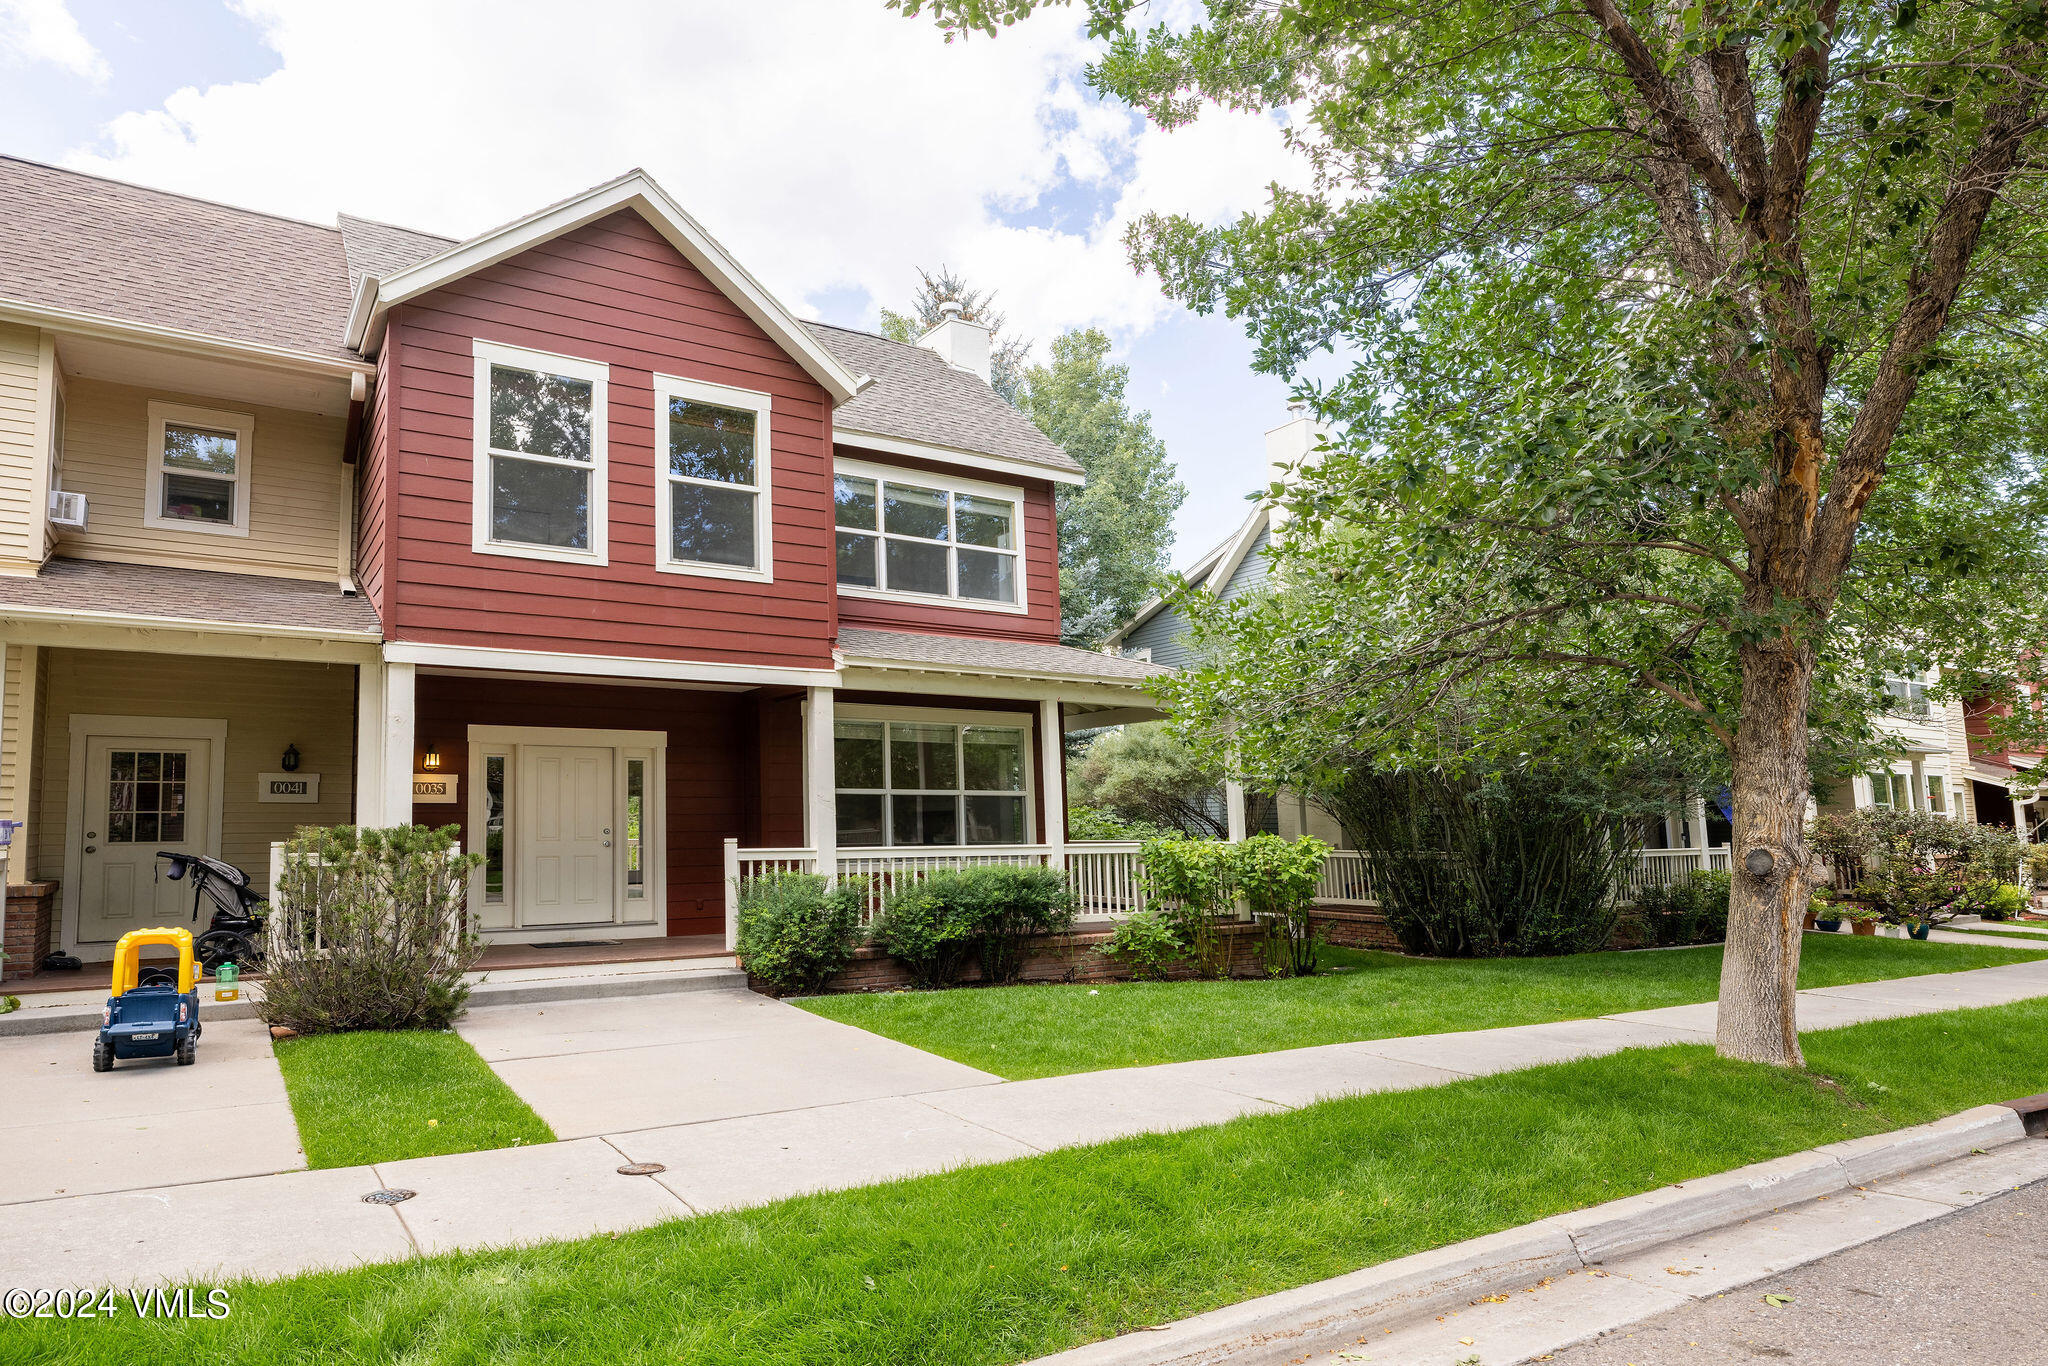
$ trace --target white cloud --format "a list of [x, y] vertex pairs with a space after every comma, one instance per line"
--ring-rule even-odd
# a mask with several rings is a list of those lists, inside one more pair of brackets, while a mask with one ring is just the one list
[[[282, 59], [261, 81], [176, 91], [160, 107], [123, 114], [68, 160], [80, 168], [328, 222], [336, 209], [463, 236], [642, 165], [793, 306], [852, 290], [900, 308], [915, 283], [914, 267], [946, 263], [999, 292], [1013, 323], [1031, 336], [1092, 322], [1127, 334], [1145, 329], [1168, 309], [1154, 283], [1131, 272], [1119, 238], [1133, 215], [1154, 206], [1227, 216], [1287, 163], [1275, 125], [1248, 115], [1215, 115], [1173, 135], [1159, 132], [1085, 88], [1080, 67], [1095, 54], [1070, 11], [1053, 10], [1000, 36], [948, 44], [929, 21], [904, 19], [875, 0], [787, 0], [779, 4], [674, 5], [666, 0], [564, 7], [556, 0], [233, 0]], [[1082, 225], [1014, 226], [1056, 193], [1108, 206]]]
[[86, 80], [96, 88], [105, 87], [111, 74], [105, 60], [80, 29], [65, 0], [0, 0], [0, 56], [9, 64], [49, 64]]

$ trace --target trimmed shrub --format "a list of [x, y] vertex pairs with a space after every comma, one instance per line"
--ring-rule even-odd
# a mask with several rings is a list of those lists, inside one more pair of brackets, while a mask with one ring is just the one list
[[964, 878], [971, 901], [969, 917], [980, 958], [984, 981], [992, 984], [1015, 981], [1021, 973], [1024, 941], [1037, 935], [1066, 933], [1072, 929], [1076, 916], [1075, 902], [1064, 873], [1044, 866], [989, 865], [965, 870]]
[[274, 951], [268, 956], [260, 1019], [308, 1035], [356, 1030], [447, 1029], [462, 1012], [470, 989], [462, 978], [482, 954], [483, 945], [464, 920], [469, 875], [482, 861], [481, 856], [455, 854], [457, 827], [369, 829], [343, 826], [301, 828], [287, 844], [280, 886], [273, 889]]
[[1696, 871], [1686, 879], [1644, 889], [1637, 897], [1635, 911], [1644, 923], [1650, 941], [1659, 947], [1722, 942], [1726, 936], [1733, 875], [1720, 871]]
[[1236, 889], [1252, 914], [1265, 928], [1264, 951], [1268, 970], [1276, 975], [1306, 976], [1314, 973], [1323, 936], [1313, 925], [1311, 915], [1316, 887], [1330, 846], [1314, 837], [1290, 841], [1274, 835], [1258, 834], [1236, 844], [1231, 861]]
[[1983, 919], [1989, 921], [2002, 921], [2014, 918], [2028, 906], [2026, 896], [2019, 887], [2009, 884], [2001, 884], [1993, 894], [1988, 898], [1980, 914]]
[[750, 973], [772, 985], [779, 994], [816, 993], [848, 963], [861, 938], [866, 879], [842, 879], [838, 886], [828, 890], [825, 877], [779, 870], [742, 882], [738, 894], [738, 955]]
[[1075, 920], [1075, 906], [1064, 875], [1052, 868], [984, 865], [934, 872], [918, 880], [899, 884], [886, 899], [873, 933], [874, 940], [908, 967], [919, 986], [937, 987], [952, 983], [971, 954], [980, 957], [984, 980], [994, 983], [1014, 980], [1021, 970], [1024, 940], [1036, 935], [1068, 931]]

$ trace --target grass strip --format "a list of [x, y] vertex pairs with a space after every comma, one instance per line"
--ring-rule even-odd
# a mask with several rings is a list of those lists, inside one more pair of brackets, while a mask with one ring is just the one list
[[2033, 942], [2048, 949], [2048, 934], [2018, 929], [2005, 928], [1988, 925], [1976, 925], [1964, 926], [1946, 925], [1941, 927], [1946, 932], [1979, 935], [2021, 942]]
[[[1722, 949], [1712, 947], [1533, 959], [1429, 960], [1384, 953], [1325, 950], [1331, 970], [1311, 978], [1246, 981], [1050, 985], [819, 997], [797, 1003], [806, 1009], [1013, 1080], [1271, 1051], [1340, 1042], [1512, 1026], [1711, 1001], [1718, 995]], [[2036, 955], [2008, 948], [1813, 934], [1805, 937], [1799, 985], [1815, 988], [2029, 961]]]
[[555, 1141], [551, 1129], [489, 1067], [468, 1042], [452, 1032], [407, 1031], [345, 1033], [280, 1040], [274, 1045], [309, 1167], [331, 1168]]
[[0, 1361], [76, 1364], [146, 1361], [496, 1363], [561, 1362], [989, 1366], [1028, 1358], [1646, 1189], [2048, 1088], [2048, 1059], [2034, 1043], [2048, 1027], [2048, 1001], [1879, 1022], [1806, 1036], [1813, 1075], [1718, 1060], [1705, 1045], [1638, 1050], [1417, 1091], [1352, 1098], [1177, 1134], [1149, 1136], [672, 1223], [629, 1234], [231, 1286], [231, 1317], [215, 1322], [14, 1323], [0, 1338]]

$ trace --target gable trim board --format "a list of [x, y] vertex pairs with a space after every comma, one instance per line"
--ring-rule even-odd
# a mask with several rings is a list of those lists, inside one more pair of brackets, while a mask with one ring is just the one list
[[[1220, 593], [1227, 587], [1270, 524], [1270, 509], [1261, 503], [1233, 535], [1199, 559], [1182, 574], [1183, 589], [1199, 584], [1209, 592]], [[1135, 614], [1105, 641], [1105, 650], [1117, 647], [1169, 605], [1168, 598], [1155, 596], [1142, 605]]]
[[834, 425], [832, 436], [835, 443], [886, 454], [912, 457], [1009, 476], [1080, 486], [1087, 481], [1084, 473], [948, 447], [867, 433]]
[[773, 339], [838, 402], [846, 401], [872, 381], [850, 373], [715, 239], [642, 171], [637, 170], [461, 244], [382, 281], [367, 274], [359, 285], [342, 344], [372, 355], [381, 340], [384, 320], [393, 307], [626, 208], [638, 213]]

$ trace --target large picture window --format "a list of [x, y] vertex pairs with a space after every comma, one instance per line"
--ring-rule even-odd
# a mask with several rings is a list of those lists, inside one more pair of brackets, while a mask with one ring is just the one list
[[473, 548], [482, 552], [605, 564], [606, 560], [606, 440], [608, 365], [480, 341], [475, 341], [474, 484]]
[[835, 471], [835, 545], [839, 591], [859, 595], [951, 598], [978, 607], [1013, 610], [1023, 609], [1021, 494], [1014, 490], [964, 484], [929, 476], [843, 463]]
[[245, 536], [249, 526], [250, 449], [255, 419], [248, 414], [152, 402], [148, 410], [151, 433], [151, 463], [143, 519], [149, 527]]
[[656, 374], [653, 383], [661, 478], [657, 496], [662, 528], [656, 563], [665, 571], [767, 581], [772, 577], [769, 442], [771, 402], [768, 394]]
[[1029, 843], [1029, 729], [1025, 725], [850, 717], [834, 725], [838, 844], [845, 847], [996, 845]]

